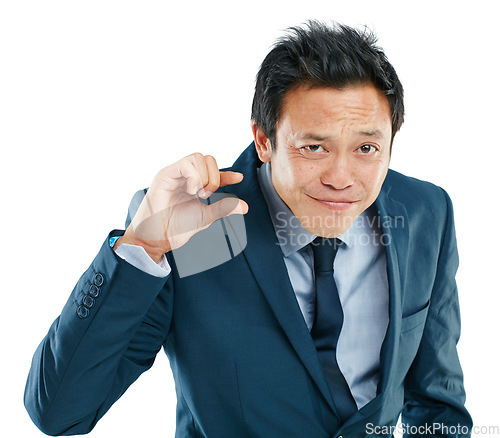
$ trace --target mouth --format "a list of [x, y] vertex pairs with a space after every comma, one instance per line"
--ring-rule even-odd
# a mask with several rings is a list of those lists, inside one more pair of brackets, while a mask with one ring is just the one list
[[307, 195], [308, 197], [330, 210], [335, 210], [339, 211], [346, 210], [350, 208], [354, 205], [360, 201], [338, 198], [340, 199], [321, 199], [317, 198]]

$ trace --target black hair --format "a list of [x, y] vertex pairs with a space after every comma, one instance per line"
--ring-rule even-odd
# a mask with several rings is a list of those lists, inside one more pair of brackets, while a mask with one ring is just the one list
[[403, 122], [404, 115], [403, 88], [394, 68], [389, 62], [382, 49], [376, 45], [377, 39], [374, 33], [366, 28], [362, 31], [334, 22], [331, 26], [312, 19], [303, 27], [290, 27], [288, 33], [277, 41], [262, 63], [256, 78], [255, 92], [252, 107], [252, 120], [264, 133], [269, 139], [274, 150], [277, 123], [280, 117], [284, 98], [287, 92], [300, 85], [307, 85], [311, 87], [333, 87], [341, 90], [346, 87], [371, 83], [387, 97], [391, 111], [392, 131], [391, 143]]

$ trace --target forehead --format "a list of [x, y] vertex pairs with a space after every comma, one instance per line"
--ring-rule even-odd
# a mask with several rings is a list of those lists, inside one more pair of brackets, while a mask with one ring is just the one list
[[390, 136], [391, 124], [391, 116], [389, 103], [385, 95], [371, 84], [362, 84], [364, 85], [351, 86], [341, 89], [330, 87], [321, 88], [317, 87], [312, 88], [305, 86], [300, 86], [291, 90], [285, 95], [278, 127], [299, 131], [304, 129], [318, 131], [328, 131], [337, 128], [361, 127], [366, 130], [379, 130]]

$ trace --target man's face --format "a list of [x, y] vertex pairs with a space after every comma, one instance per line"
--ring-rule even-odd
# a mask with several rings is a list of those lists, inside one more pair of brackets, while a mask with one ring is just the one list
[[341, 89], [297, 87], [286, 94], [276, 130], [276, 149], [272, 152], [270, 141], [259, 128], [254, 127], [254, 137], [259, 158], [265, 162], [271, 161], [272, 180], [277, 193], [309, 232], [326, 237], [336, 237], [345, 232], [357, 217], [376, 200], [388, 170], [390, 157], [391, 127], [390, 107], [386, 97], [370, 83]]

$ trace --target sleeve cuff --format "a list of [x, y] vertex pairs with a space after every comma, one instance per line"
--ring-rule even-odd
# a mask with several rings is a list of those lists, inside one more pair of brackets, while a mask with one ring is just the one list
[[[171, 271], [171, 268], [164, 254], [163, 254], [157, 264], [152, 260], [146, 252], [144, 248], [140, 246], [127, 244], [124, 243], [115, 250], [115, 253], [130, 264], [148, 274], [158, 277], [165, 277], [169, 275]], [[112, 248], [116, 241], [121, 236], [109, 238], [109, 243]]]

